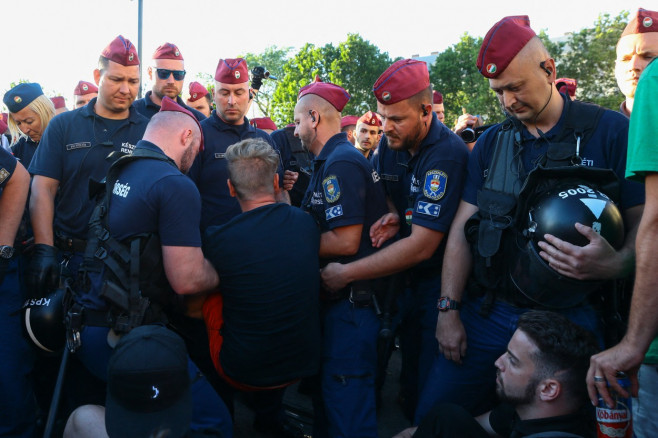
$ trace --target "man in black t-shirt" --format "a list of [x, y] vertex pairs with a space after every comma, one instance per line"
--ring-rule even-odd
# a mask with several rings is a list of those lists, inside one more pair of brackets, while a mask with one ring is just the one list
[[558, 314], [546, 311], [532, 311], [522, 315], [519, 319], [517, 328], [508, 345], [507, 351], [495, 361], [497, 371], [496, 392], [502, 403], [490, 411], [475, 418], [459, 405], [443, 403], [436, 406], [423, 418], [418, 427], [404, 430], [393, 438], [457, 438], [476, 438], [494, 436], [520, 438], [543, 432], [567, 433], [586, 438], [596, 436], [593, 409], [588, 405], [585, 378], [589, 363], [589, 357], [598, 350], [596, 341], [591, 333]]

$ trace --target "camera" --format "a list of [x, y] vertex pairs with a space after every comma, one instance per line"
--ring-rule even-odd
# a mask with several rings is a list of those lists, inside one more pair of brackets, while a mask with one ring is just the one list
[[475, 142], [483, 132], [493, 125], [491, 124], [475, 127], [469, 126], [463, 130], [460, 134], [461, 137], [464, 142], [469, 143]]
[[275, 76], [271, 76], [270, 72], [262, 66], [256, 66], [251, 70], [252, 78], [251, 83], [251, 87], [255, 90], [259, 90], [262, 85], [262, 80], [270, 78], [276, 80]]

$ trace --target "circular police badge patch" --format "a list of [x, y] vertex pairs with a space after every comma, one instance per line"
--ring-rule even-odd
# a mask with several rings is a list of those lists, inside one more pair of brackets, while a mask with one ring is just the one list
[[444, 196], [446, 189], [448, 176], [445, 172], [438, 170], [431, 170], [426, 173], [426, 175], [423, 187], [423, 192], [426, 197], [432, 200], [439, 200]]
[[487, 65], [486, 70], [489, 74], [493, 74], [497, 71], [497, 67], [496, 64], [492, 63], [491, 63]]
[[391, 98], [391, 93], [388, 91], [386, 91], [382, 93], [382, 100], [387, 101], [389, 101]]
[[643, 20], [643, 26], [647, 28], [651, 27], [653, 25], [653, 21], [651, 17], [645, 17]]
[[134, 53], [131, 52], [129, 55], [128, 59], [129, 61], [133, 61], [134, 57]]
[[197, 93], [193, 93], [192, 98], [195, 99], [197, 98]]
[[322, 183], [325, 197], [328, 203], [334, 203], [339, 199], [341, 194], [340, 189], [336, 175], [331, 175], [324, 179]]
[[234, 74], [235, 78], [238, 79], [240, 78], [240, 73], [239, 71], [235, 71]]
[[175, 56], [177, 57], [180, 56], [180, 53], [177, 49], [175, 52]]
[[22, 98], [19, 96], [15, 96], [13, 100], [16, 102], [14, 103], [20, 103], [22, 102]]
[[90, 88], [88, 86], [87, 84], [83, 84], [82, 87], [83, 90], [86, 91]]

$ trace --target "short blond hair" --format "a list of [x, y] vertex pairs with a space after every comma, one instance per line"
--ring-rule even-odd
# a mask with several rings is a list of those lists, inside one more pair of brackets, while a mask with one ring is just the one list
[[[54, 105], [49, 98], [42, 94], [29, 103], [27, 107], [37, 114], [40, 119], [42, 133], [44, 132], [51, 119], [55, 116], [55, 110]], [[21, 138], [26, 136], [19, 128], [14, 120], [10, 111], [8, 119], [8, 125], [11, 138], [11, 146], [12, 146], [19, 142]]]
[[225, 156], [228, 164], [229, 178], [235, 189], [239, 199], [250, 200], [254, 195], [266, 193], [270, 194], [274, 193], [273, 181], [274, 175], [277, 171], [280, 159], [277, 151], [272, 146], [262, 139], [247, 139], [228, 147]]

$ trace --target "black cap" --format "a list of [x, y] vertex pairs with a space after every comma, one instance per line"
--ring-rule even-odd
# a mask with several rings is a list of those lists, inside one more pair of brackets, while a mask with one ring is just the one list
[[182, 437], [188, 430], [192, 415], [192, 406], [187, 351], [183, 340], [175, 333], [162, 326], [156, 325], [139, 326], [122, 337], [110, 359], [108, 369], [108, 386], [105, 419], [107, 432], [110, 437], [135, 438], [142, 438], [163, 430], [168, 430], [171, 437]]

